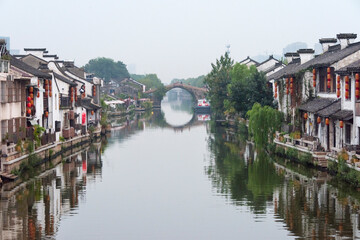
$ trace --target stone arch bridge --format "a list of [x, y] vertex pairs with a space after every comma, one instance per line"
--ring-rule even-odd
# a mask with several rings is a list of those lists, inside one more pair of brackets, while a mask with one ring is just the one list
[[[202, 88], [196, 87], [189, 85], [177, 82], [178, 83], [175, 83], [165, 86], [166, 92], [171, 90], [172, 89], [176, 88], [180, 88], [185, 90], [190, 93], [195, 101], [199, 100], [200, 99], [205, 98], [205, 96], [208, 91], [206, 88]], [[152, 89], [145, 92], [145, 93], [150, 95], [154, 99], [152, 99], [154, 102], [154, 106], [159, 106], [161, 102], [162, 99], [155, 99], [154, 97], [154, 93], [158, 90], [156, 89]]]

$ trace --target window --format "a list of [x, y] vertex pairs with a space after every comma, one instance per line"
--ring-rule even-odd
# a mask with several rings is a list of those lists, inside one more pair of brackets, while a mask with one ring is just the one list
[[330, 79], [331, 83], [330, 86], [330, 90], [327, 86], [327, 80], [328, 82], [327, 75], [327, 68], [325, 67], [319, 69], [319, 84], [320, 84], [319, 88], [319, 92], [327, 93], [327, 92], [331, 93], [335, 93], [336, 91], [336, 77], [334, 72], [334, 68], [330, 68]]
[[350, 144], [351, 144], [351, 126], [350, 124], [346, 124], [345, 127], [345, 143]]

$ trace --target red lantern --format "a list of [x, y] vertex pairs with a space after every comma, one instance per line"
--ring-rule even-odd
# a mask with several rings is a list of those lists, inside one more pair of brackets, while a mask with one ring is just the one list
[[40, 92], [38, 90], [37, 94], [37, 98], [41, 97], [40, 96]]
[[48, 118], [48, 111], [45, 111], [45, 117]]
[[286, 93], [288, 96], [289, 92], [289, 80], [290, 79], [286, 78]]
[[329, 90], [331, 87], [331, 73], [330, 75], [331, 71], [330, 67], [328, 67], [327, 70], [327, 86]]
[[49, 85], [51, 86], [52, 85], [52, 81], [50, 79], [49, 81]]
[[27, 114], [30, 115], [31, 115], [31, 109], [29, 107], [27, 110]]
[[34, 98], [33, 93], [29, 93], [31, 94], [29, 95], [31, 99], [30, 100]]
[[315, 89], [316, 85], [316, 71], [314, 67], [313, 72], [313, 86]]
[[72, 103], [74, 99], [72, 95], [70, 98], [71, 102]]
[[27, 105], [28, 109], [29, 108], [32, 106], [30, 102], [28, 102]]
[[33, 87], [32, 86], [29, 88], [29, 92], [32, 93], [33, 93]]
[[355, 90], [356, 99], [359, 99], [360, 95], [359, 94], [360, 87], [358, 86], [360, 85], [359, 82], [360, 81], [359, 78], [359, 74], [357, 74], [359, 73], [355, 74], [355, 82], [356, 92]]
[[48, 85], [49, 82], [46, 78], [45, 83], [45, 85]]
[[343, 128], [343, 121], [341, 119], [340, 124], [340, 128]]
[[45, 91], [48, 91], [49, 90], [49, 86], [47, 85], [45, 85]]
[[345, 98], [348, 99], [349, 99], [349, 76], [345, 76]]
[[317, 123], [320, 124], [321, 122], [321, 118], [319, 116], [317, 119]]
[[308, 116], [308, 114], [306, 113], [304, 113], [304, 119], [307, 120]]
[[91, 114], [92, 115], [94, 115], [94, 111], [92, 109]]
[[328, 124], [329, 126], [329, 118], [326, 118], [325, 122], [327, 126]]
[[31, 101], [31, 97], [29, 95], [27, 98], [27, 101]]
[[34, 105], [34, 101], [32, 100], [30, 100], [31, 105], [33, 106]]
[[49, 92], [49, 97], [52, 97], [52, 92]]
[[277, 82], [274, 83], [275, 88], [277, 88]]
[[86, 122], [86, 114], [84, 111], [82, 114], [82, 124], [84, 125]]
[[340, 77], [338, 74], [337, 79], [337, 96], [339, 99], [340, 95], [340, 86], [341, 88], [340, 83]]

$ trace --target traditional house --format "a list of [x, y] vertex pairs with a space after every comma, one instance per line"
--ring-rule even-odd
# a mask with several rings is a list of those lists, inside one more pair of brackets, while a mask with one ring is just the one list
[[265, 73], [266, 76], [268, 76], [278, 71], [284, 67], [285, 67], [285, 64], [284, 64], [280, 61], [274, 58], [273, 55], [270, 55], [268, 59], [256, 65], [257, 70]]
[[255, 65], [255, 66], [259, 64], [258, 62], [252, 59], [248, 56], [247, 58], [239, 62], [241, 64], [243, 64], [249, 67], [253, 65]]
[[298, 52], [300, 58], [294, 58], [294, 54], [288, 54], [285, 56], [291, 58], [290, 63], [284, 68], [268, 77], [268, 80], [274, 82], [274, 94], [279, 102], [279, 109], [290, 116], [291, 123], [302, 122], [301, 127], [304, 136], [310, 137], [318, 139], [325, 150], [330, 151], [338, 151], [346, 145], [356, 143], [359, 134], [355, 132], [355, 127], [352, 123], [354, 118], [355, 98], [354, 99], [356, 84], [355, 75], [346, 77], [343, 75], [349, 71], [343, 67], [349, 66], [360, 58], [360, 42], [351, 43], [356, 38], [356, 34], [338, 34], [337, 37], [340, 43], [335, 45], [336, 39], [328, 38], [319, 40], [323, 47], [324, 52], [320, 55], [313, 57], [314, 51], [309, 49], [300, 49]]

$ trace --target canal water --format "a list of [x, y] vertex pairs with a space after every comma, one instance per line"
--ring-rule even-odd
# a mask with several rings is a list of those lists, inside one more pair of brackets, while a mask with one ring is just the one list
[[360, 196], [359, 192], [333, 180], [325, 173], [292, 164], [283, 159], [271, 158], [230, 130], [214, 126], [207, 114], [198, 115], [193, 113], [191, 100], [182, 90], [168, 94], [162, 104], [162, 111], [156, 111], [135, 116], [113, 131], [108, 138], [64, 159], [62, 163], [33, 179], [14, 188], [3, 186], [1, 194], [0, 239], [354, 239], [360, 237], [359, 204]]

